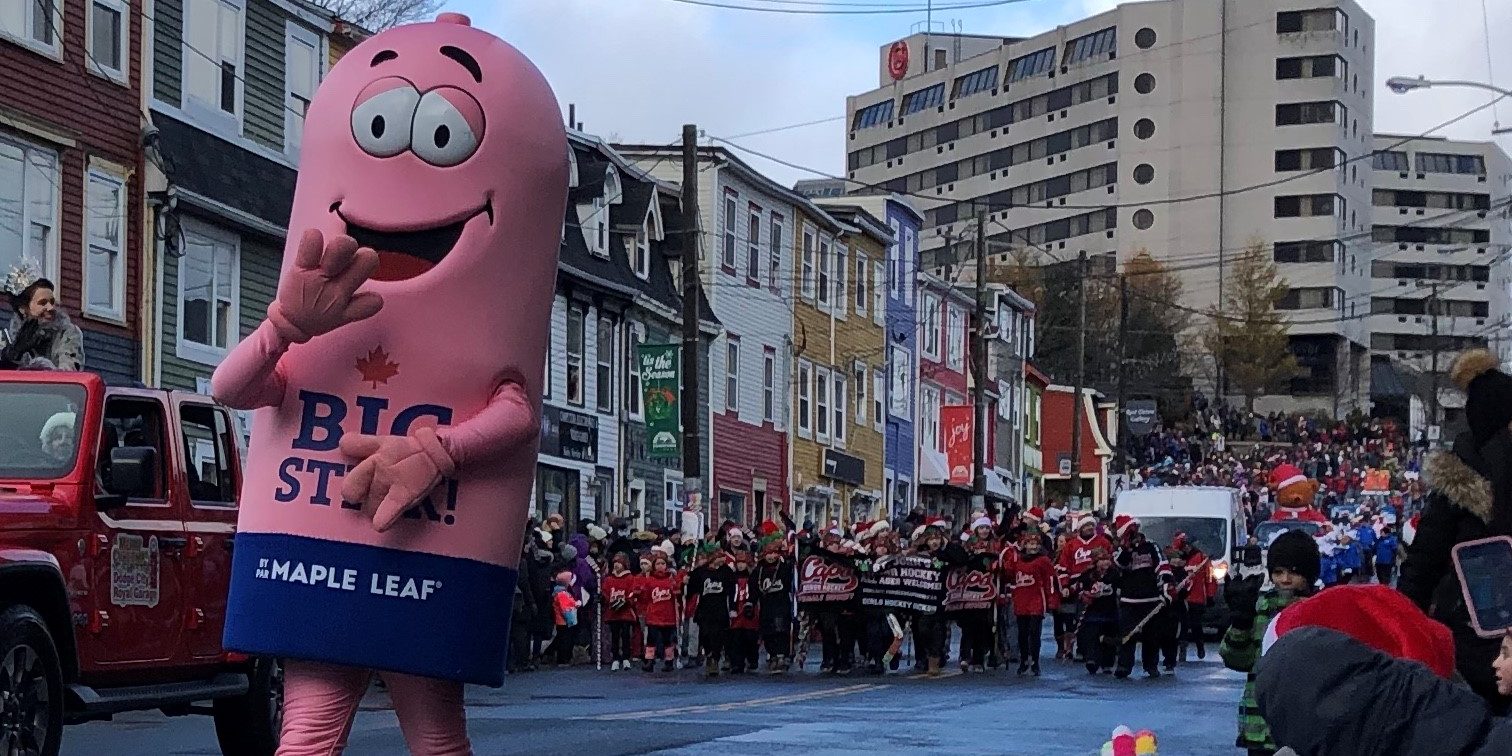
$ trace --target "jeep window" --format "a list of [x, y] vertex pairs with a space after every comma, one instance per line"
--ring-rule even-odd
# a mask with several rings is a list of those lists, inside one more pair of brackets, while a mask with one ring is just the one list
[[86, 396], [83, 385], [58, 383], [0, 383], [0, 479], [55, 479], [66, 475], [75, 465], [78, 450], [77, 425]]
[[165, 500], [167, 448], [163, 407], [156, 401], [128, 398], [113, 398], [107, 402], [99, 447], [99, 477], [105, 488], [110, 491], [110, 450], [119, 447], [148, 447], [154, 449], [156, 462], [155, 487], [151, 494], [141, 498], [149, 500]]
[[181, 426], [187, 465], [186, 474], [192, 502], [197, 505], [234, 507], [236, 500], [235, 478], [232, 466], [234, 443], [230, 421], [226, 412], [207, 405], [185, 404], [180, 406]]

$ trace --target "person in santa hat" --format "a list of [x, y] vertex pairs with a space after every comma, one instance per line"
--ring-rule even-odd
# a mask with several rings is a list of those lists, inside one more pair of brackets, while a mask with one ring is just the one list
[[[1077, 612], [1071, 617], [1072, 629], [1086, 605], [1072, 594], [1080, 584], [1082, 575], [1093, 566], [1094, 556], [1099, 548], [1111, 555], [1115, 551], [1112, 541], [1104, 534], [1098, 532], [1097, 518], [1090, 512], [1077, 513], [1073, 521], [1074, 531], [1056, 557], [1057, 574], [1062, 593], [1062, 606], [1075, 606]], [[1057, 658], [1085, 657], [1086, 650], [1075, 648], [1075, 629], [1068, 630], [1064, 635], [1057, 627], [1058, 651]]]
[[1204, 617], [1208, 608], [1214, 605], [1218, 587], [1211, 560], [1202, 550], [1183, 533], [1178, 533], [1172, 544], [1182, 556], [1186, 570], [1191, 579], [1187, 582], [1185, 592], [1185, 606], [1181, 608], [1182, 623], [1178, 634], [1180, 641], [1178, 656], [1181, 661], [1186, 661], [1189, 646], [1195, 646], [1197, 659], [1205, 659], [1206, 651], [1204, 632]]
[[[998, 548], [992, 520], [982, 513], [972, 522], [966, 541], [948, 544], [943, 557], [953, 571], [963, 571], [968, 574], [975, 573], [979, 576], [996, 576]], [[986, 658], [993, 646], [993, 618], [995, 607], [959, 609], [950, 612], [950, 618], [962, 629], [958, 657], [962, 671], [985, 672]]]
[[625, 553], [613, 553], [610, 571], [600, 582], [603, 611], [603, 620], [610, 630], [612, 663], [611, 670], [630, 669], [632, 656], [632, 636], [639, 623], [635, 608], [636, 604], [637, 578], [630, 570], [630, 559]]
[[769, 672], [787, 672], [791, 655], [795, 583], [794, 568], [786, 535], [778, 524], [767, 521], [760, 528], [760, 561], [754, 569], [751, 585], [758, 604], [761, 640], [767, 654]]
[[643, 645], [643, 671], [651, 672], [658, 654], [664, 659], [664, 672], [673, 671], [677, 650], [677, 636], [678, 614], [676, 597], [681, 593], [683, 578], [672, 569], [671, 557], [659, 549], [653, 551], [650, 570], [636, 577], [635, 595], [637, 608], [646, 625], [646, 638]]
[[1331, 589], [1285, 608], [1269, 625], [1254, 674], [1257, 712], [1268, 723], [1274, 741], [1285, 751], [1317, 756], [1496, 756], [1512, 753], [1512, 722], [1495, 716], [1484, 700], [1456, 680], [1455, 646], [1449, 629], [1428, 617], [1405, 596], [1385, 586], [1353, 585]]
[[1136, 644], [1142, 644], [1141, 657], [1143, 668], [1150, 678], [1160, 677], [1159, 654], [1163, 638], [1160, 632], [1164, 625], [1154, 614], [1162, 610], [1167, 599], [1166, 589], [1170, 581], [1169, 570], [1162, 557], [1161, 549], [1146, 538], [1137, 519], [1125, 514], [1115, 518], [1115, 534], [1121, 543], [1115, 559], [1120, 575], [1118, 588], [1121, 642], [1115, 676], [1123, 680], [1132, 674]]
[[[940, 675], [942, 659], [945, 651], [946, 621], [941, 610], [930, 612], [920, 612], [912, 617], [915, 653], [915, 669], [926, 673], [932, 677]], [[930, 556], [944, 565], [948, 540], [941, 520], [931, 517], [913, 531], [911, 553], [922, 556]]]
[[1075, 594], [1084, 607], [1079, 621], [1077, 645], [1084, 656], [1087, 670], [1090, 674], [1111, 673], [1114, 669], [1119, 643], [1119, 611], [1117, 589], [1119, 578], [1111, 550], [1098, 546], [1093, 552], [1092, 566], [1081, 574]]
[[1044, 617], [1047, 612], [1054, 612], [1059, 603], [1060, 594], [1053, 564], [1043, 552], [1041, 540], [1033, 533], [1026, 532], [1020, 544], [1021, 556], [1010, 569], [1013, 588], [1013, 600], [1020, 650], [1019, 676], [1030, 670], [1037, 677], [1041, 675], [1040, 662], [1041, 639]]
[[1297, 520], [1320, 523], [1327, 523], [1328, 519], [1314, 507], [1319, 484], [1314, 480], [1308, 478], [1299, 468], [1289, 463], [1281, 463], [1273, 468], [1269, 477], [1270, 490], [1274, 493], [1276, 505], [1271, 521], [1286, 521]]

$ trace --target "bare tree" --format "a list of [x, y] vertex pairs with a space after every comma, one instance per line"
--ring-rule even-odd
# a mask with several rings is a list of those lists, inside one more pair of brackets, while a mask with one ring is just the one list
[[406, 23], [433, 19], [442, 4], [442, 0], [314, 0], [314, 2], [330, 11], [340, 19], [370, 31], [376, 32]]

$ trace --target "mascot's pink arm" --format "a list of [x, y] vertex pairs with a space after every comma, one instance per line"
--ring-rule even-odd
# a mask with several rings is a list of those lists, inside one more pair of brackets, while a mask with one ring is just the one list
[[[477, 415], [455, 426], [438, 430], [438, 438], [457, 467], [509, 454], [539, 434], [539, 415], [523, 389], [523, 385], [516, 375], [506, 379], [493, 394], [488, 403]], [[212, 375], [212, 394], [218, 401], [234, 409], [248, 410], [282, 405], [288, 389], [287, 377], [280, 363], [289, 345], [270, 321], [266, 320], [249, 337], [236, 346]]]

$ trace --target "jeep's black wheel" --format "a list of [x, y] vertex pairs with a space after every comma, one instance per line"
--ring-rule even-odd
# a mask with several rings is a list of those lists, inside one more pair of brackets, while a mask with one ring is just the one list
[[59, 753], [63, 718], [62, 672], [56, 648], [43, 619], [35, 610], [25, 606], [13, 606], [0, 613], [0, 756], [55, 756]]
[[218, 741], [225, 756], [273, 756], [277, 748], [282, 724], [283, 702], [283, 668], [277, 659], [258, 658], [249, 673], [250, 685], [248, 692], [242, 696], [214, 700], [213, 711]]

